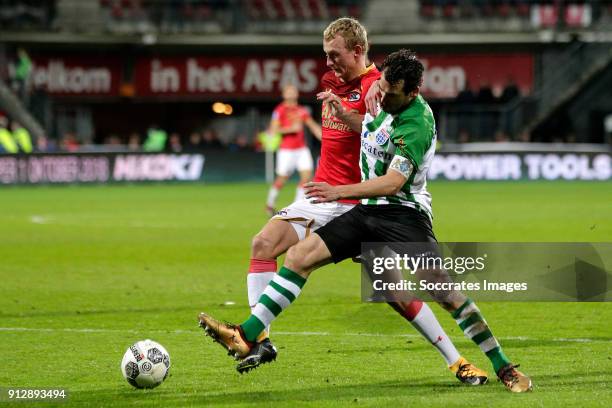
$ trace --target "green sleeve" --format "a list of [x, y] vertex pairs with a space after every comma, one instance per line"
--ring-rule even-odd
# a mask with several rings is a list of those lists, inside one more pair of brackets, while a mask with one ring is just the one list
[[396, 147], [396, 154], [409, 159], [414, 164], [416, 168], [420, 168], [425, 154], [430, 149], [432, 138], [432, 129], [423, 123], [412, 118], [407, 120], [395, 129], [392, 137], [392, 141]]

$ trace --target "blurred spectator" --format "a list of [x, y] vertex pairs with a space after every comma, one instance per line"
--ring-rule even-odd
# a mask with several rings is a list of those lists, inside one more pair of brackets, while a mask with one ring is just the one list
[[469, 132], [467, 129], [463, 128], [461, 129], [460, 129], [458, 134], [457, 143], [468, 143], [471, 141], [471, 137]]
[[242, 134], [239, 134], [228, 146], [229, 150], [232, 151], [243, 151], [252, 150], [251, 147], [249, 139], [246, 135]]
[[457, 96], [455, 100], [457, 103], [466, 104], [470, 104], [474, 102], [475, 100], [475, 96], [472, 90], [471, 89], [470, 85], [466, 80], [465, 88], [458, 93]]
[[139, 151], [141, 148], [141, 138], [140, 134], [136, 132], [132, 132], [129, 136], [128, 141], [128, 149], [132, 151]]
[[476, 102], [479, 106], [476, 118], [478, 125], [477, 135], [480, 140], [491, 140], [493, 137], [497, 126], [498, 112], [495, 107], [496, 99], [493, 93], [490, 83], [484, 80], [480, 82], [480, 87], [476, 98]]
[[22, 102], [26, 107], [29, 105], [30, 81], [33, 65], [32, 67], [32, 62], [27, 52], [23, 48], [19, 48], [17, 52], [17, 63], [15, 69], [15, 73], [14, 77], [15, 81], [15, 91]]
[[175, 132], [173, 132], [170, 136], [168, 146], [168, 150], [171, 152], [177, 153], [182, 152], [183, 148], [182, 147], [181, 139], [179, 134]]
[[60, 146], [61, 150], [69, 152], [75, 152], [79, 150], [80, 144], [74, 132], [69, 131], [65, 133], [60, 142]]
[[509, 142], [510, 140], [509, 136], [503, 131], [503, 130], [499, 129], [495, 132], [494, 139], [494, 141], [499, 143], [504, 142]]
[[39, 152], [53, 152], [57, 151], [57, 146], [54, 141], [50, 139], [45, 136], [41, 136], [43, 137], [39, 137], [36, 141], [36, 151]]
[[504, 103], [509, 102], [520, 96], [520, 91], [513, 77], [509, 77], [506, 85], [500, 97], [500, 101]]
[[187, 144], [185, 150], [191, 152], [198, 152], [202, 150], [203, 149], [202, 138], [201, 134], [197, 131], [196, 131], [191, 132], [191, 133]]
[[517, 139], [519, 142], [523, 142], [528, 143], [526, 142], [531, 142], [531, 136], [528, 129], [526, 128], [525, 128], [518, 134]]
[[210, 129], [208, 129], [203, 131], [202, 136], [203, 140], [203, 144], [205, 148], [219, 148], [223, 147], [222, 143], [221, 142], [214, 131]]
[[0, 148], [2, 152], [14, 154], [18, 153], [19, 150], [17, 144], [14, 139], [13, 136], [8, 128], [8, 119], [4, 116], [0, 116]]
[[16, 121], [13, 121], [11, 128], [12, 130], [13, 137], [20, 149], [24, 153], [31, 153], [33, 149], [32, 146], [32, 142], [31, 137], [29, 131]]
[[143, 150], [149, 152], [160, 152], [164, 150], [166, 145], [167, 137], [167, 131], [163, 130], [155, 124], [151, 126], [147, 132], [147, 138], [143, 145]]
[[105, 146], [116, 147], [122, 146], [121, 138], [115, 134], [109, 134], [104, 142]]
[[482, 104], [487, 104], [496, 102], [492, 89], [489, 83], [485, 81], [481, 81], [480, 88], [476, 97], [476, 102]]
[[249, 138], [245, 135], [244, 134], [240, 134], [236, 139], [236, 143], [241, 150], [250, 150], [251, 146]]

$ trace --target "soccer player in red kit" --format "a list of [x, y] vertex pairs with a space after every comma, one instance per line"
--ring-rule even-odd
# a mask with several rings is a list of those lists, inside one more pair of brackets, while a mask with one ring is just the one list
[[295, 201], [304, 198], [303, 184], [311, 180], [312, 176], [313, 164], [311, 153], [306, 144], [304, 136], [304, 126], [305, 124], [317, 139], [321, 140], [321, 127], [314, 121], [306, 108], [298, 104], [299, 91], [295, 85], [289, 84], [284, 86], [282, 91], [283, 101], [274, 108], [268, 132], [272, 134], [280, 134], [282, 138], [280, 146], [276, 156], [276, 178], [269, 191], [266, 204], [266, 209], [270, 216], [274, 216], [276, 200], [279, 192], [292, 174], [297, 170], [300, 176], [300, 180], [296, 192]]
[[[366, 66], [368, 46], [366, 29], [354, 18], [340, 18], [331, 23], [324, 32], [323, 44], [329, 70], [323, 76], [321, 82], [322, 91], [316, 96], [323, 101], [322, 116], [322, 139], [321, 156], [314, 180], [334, 185], [354, 184], [361, 181], [359, 162], [361, 146], [360, 137], [362, 121], [366, 111], [365, 98], [369, 88], [381, 75], [373, 64]], [[253, 317], [262, 321], [274, 313], [261, 304], [271, 286], [283, 292], [283, 296], [292, 296], [271, 281], [281, 280], [291, 287], [297, 287], [289, 281], [291, 277], [277, 276], [276, 258], [315, 230], [353, 208], [359, 200], [345, 200], [316, 204], [306, 198], [295, 202], [278, 212], [253, 239], [250, 266], [247, 278], [249, 303]], [[487, 374], [474, 366], [461, 356], [440, 325], [430, 308], [418, 299], [411, 302], [394, 302], [388, 303], [419, 331], [441, 354], [457, 378], [464, 383], [479, 385], [487, 382]], [[241, 327], [220, 322], [202, 312], [199, 316], [200, 326], [216, 341], [241, 360], [236, 367], [239, 372], [246, 372], [276, 358], [277, 351], [269, 339], [269, 327], [265, 328], [257, 339], [246, 340]]]
[[[322, 117], [322, 136], [321, 155], [314, 179], [318, 181], [325, 181], [333, 185], [343, 184], [360, 180], [358, 161], [360, 149], [360, 141], [359, 137], [362, 117], [365, 113], [364, 97], [371, 83], [381, 76], [374, 65], [366, 66], [367, 40], [365, 29], [354, 19], [341, 19], [330, 24], [326, 32], [334, 31], [327, 50], [329, 71], [321, 78], [319, 98], [323, 100]], [[311, 232], [324, 225], [332, 219], [351, 209], [357, 202], [356, 200], [319, 205], [312, 204], [309, 200], [301, 199], [280, 210], [252, 240], [251, 260], [247, 280], [249, 304], [255, 306], [264, 289], [276, 273], [277, 267], [276, 259]], [[266, 340], [263, 344], [273, 351], [273, 346]], [[337, 104], [341, 104], [345, 109], [337, 109]]]

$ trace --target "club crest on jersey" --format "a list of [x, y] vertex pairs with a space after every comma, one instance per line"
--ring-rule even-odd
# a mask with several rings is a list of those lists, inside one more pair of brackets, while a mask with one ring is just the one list
[[376, 135], [376, 143], [380, 145], [383, 145], [390, 137], [390, 135], [388, 131], [384, 129], [381, 129]]
[[355, 102], [360, 100], [360, 93], [356, 92], [353, 92], [349, 94], [347, 99], [348, 99], [349, 102]]

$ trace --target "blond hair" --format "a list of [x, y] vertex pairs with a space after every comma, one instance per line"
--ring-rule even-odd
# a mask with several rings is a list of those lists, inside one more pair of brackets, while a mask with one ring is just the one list
[[368, 43], [366, 30], [358, 20], [350, 17], [343, 17], [337, 19], [329, 24], [323, 34], [325, 41], [331, 41], [338, 35], [345, 39], [346, 49], [353, 50], [359, 44], [363, 49], [366, 55], [368, 51]]

